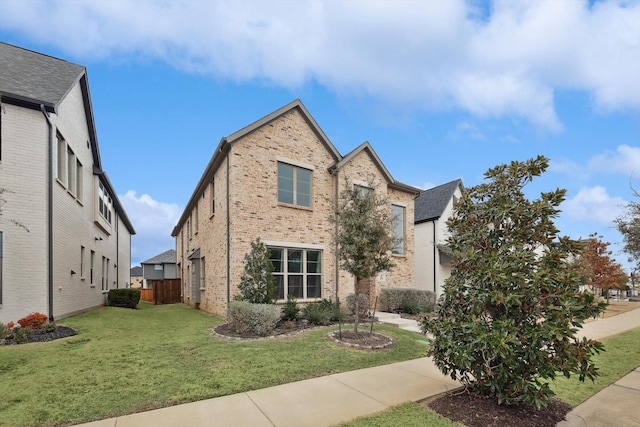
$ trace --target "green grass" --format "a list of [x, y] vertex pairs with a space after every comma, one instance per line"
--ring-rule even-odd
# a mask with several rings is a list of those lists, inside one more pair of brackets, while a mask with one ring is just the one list
[[[552, 388], [558, 397], [575, 407], [606, 387], [640, 366], [640, 327], [625, 333], [603, 339], [606, 351], [594, 356], [594, 361], [599, 369], [600, 375], [594, 382], [587, 380], [581, 383], [575, 375], [568, 379], [563, 377], [557, 378], [552, 384]], [[421, 426], [451, 427], [460, 425], [414, 403], [407, 403], [386, 411], [380, 414], [362, 418], [346, 423], [340, 424], [340, 427], [370, 427]]]
[[413, 359], [424, 356], [425, 346], [417, 342], [415, 333], [391, 327], [377, 327], [396, 341], [392, 347], [383, 351], [361, 351], [338, 346], [326, 338], [328, 330], [324, 328], [285, 338], [244, 341], [223, 339], [212, 336], [208, 329], [222, 322], [217, 318], [183, 305], [153, 306], [141, 303], [138, 310], [108, 307], [64, 320], [60, 323], [78, 330], [77, 336], [51, 342], [0, 347], [0, 426], [51, 426], [78, 423], [252, 390], [324, 375]]
[[426, 426], [433, 427], [459, 427], [461, 425], [437, 414], [415, 403], [405, 403], [380, 414], [371, 416], [364, 417], [348, 422], [340, 424], [339, 427], [422, 427]]
[[594, 361], [599, 370], [600, 376], [593, 382], [586, 380], [580, 383], [576, 375], [568, 379], [562, 377], [556, 378], [551, 387], [558, 397], [575, 407], [606, 387], [640, 366], [640, 327], [627, 332], [600, 340], [604, 343], [606, 351], [594, 356]]

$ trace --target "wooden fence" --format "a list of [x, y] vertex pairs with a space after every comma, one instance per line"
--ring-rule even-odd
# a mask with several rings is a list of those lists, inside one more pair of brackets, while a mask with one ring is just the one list
[[181, 302], [181, 279], [165, 279], [163, 280], [153, 280], [152, 285], [154, 289], [142, 289], [141, 300], [151, 302], [155, 305], [170, 304]]

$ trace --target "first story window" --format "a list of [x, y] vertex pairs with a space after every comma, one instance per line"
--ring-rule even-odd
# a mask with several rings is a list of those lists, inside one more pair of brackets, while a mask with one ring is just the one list
[[283, 163], [278, 163], [278, 202], [307, 207], [311, 207], [311, 171], [303, 168]]
[[273, 273], [276, 283], [276, 296], [278, 300], [285, 300], [289, 294], [299, 299], [312, 299], [321, 297], [322, 269], [322, 251], [316, 250], [269, 247], [270, 255], [270, 259], [274, 267]]
[[90, 284], [93, 285], [94, 283], [94, 273], [95, 255], [95, 251], [91, 250], [90, 255]]

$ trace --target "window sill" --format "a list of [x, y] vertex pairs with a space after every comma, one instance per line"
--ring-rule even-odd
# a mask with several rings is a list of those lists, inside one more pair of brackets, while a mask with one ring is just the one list
[[309, 212], [313, 211], [313, 208], [311, 207], [302, 206], [293, 204], [278, 202], [278, 206], [283, 207], [296, 209], [305, 211], [309, 211]]
[[407, 256], [407, 254], [406, 253], [402, 254], [393, 254], [392, 252], [391, 256], [393, 257], [406, 258]]

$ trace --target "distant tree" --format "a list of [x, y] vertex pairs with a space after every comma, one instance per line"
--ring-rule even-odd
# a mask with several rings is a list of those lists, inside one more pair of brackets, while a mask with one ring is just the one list
[[[640, 268], [640, 202], [636, 201], [632, 201], [627, 204], [627, 211], [625, 215], [619, 217], [614, 221], [618, 230], [623, 235], [624, 246], [623, 250], [628, 254], [630, 262], [636, 262], [636, 268]], [[636, 190], [632, 188], [635, 197], [640, 200], [640, 195]]]
[[433, 338], [429, 353], [441, 371], [464, 384], [468, 390], [497, 399], [498, 403], [507, 405], [524, 403], [538, 408], [547, 404], [554, 394], [545, 380], [552, 380], [559, 373], [569, 377], [571, 373], [578, 373], [580, 381], [596, 378], [598, 372], [590, 357], [603, 349], [602, 343], [584, 338], [580, 341], [575, 334], [586, 318], [599, 314], [606, 305], [589, 292], [579, 292], [581, 274], [575, 263], [567, 262], [579, 251], [578, 242], [558, 235], [559, 231], [554, 224], [566, 191], [561, 189], [540, 194], [540, 199], [529, 201], [523, 193], [524, 186], [548, 168], [548, 158], [540, 156], [534, 159], [496, 166], [485, 173], [487, 182], [465, 190], [447, 224], [451, 233], [448, 243], [453, 253], [452, 272], [439, 303], [438, 317], [421, 321], [423, 332], [432, 334]]
[[238, 287], [240, 292], [236, 299], [247, 301], [251, 303], [262, 304], [271, 304], [275, 302], [275, 280], [273, 274], [273, 265], [269, 258], [269, 251], [259, 237], [256, 241], [251, 243], [251, 250], [244, 258], [245, 262], [244, 271], [241, 277], [241, 281]]
[[[391, 258], [391, 252], [397, 241], [391, 236], [391, 224], [392, 220], [389, 203], [385, 197], [378, 195], [373, 184], [369, 184], [370, 188], [355, 186], [345, 180], [345, 185], [339, 197], [335, 212], [329, 219], [337, 226], [337, 233], [335, 239], [340, 261], [340, 267], [355, 277], [355, 294], [363, 293], [370, 295], [371, 291], [369, 279], [384, 271], [388, 271], [395, 266]], [[358, 333], [359, 317], [359, 298], [355, 298], [355, 315], [354, 330]]]
[[602, 241], [602, 236], [596, 233], [592, 233], [589, 237], [583, 250], [580, 257], [588, 264], [590, 285], [594, 293], [600, 294], [604, 290], [608, 302], [610, 289], [623, 289], [626, 285], [626, 275], [623, 270], [621, 265], [612, 258], [612, 252], [608, 248], [611, 243]]

